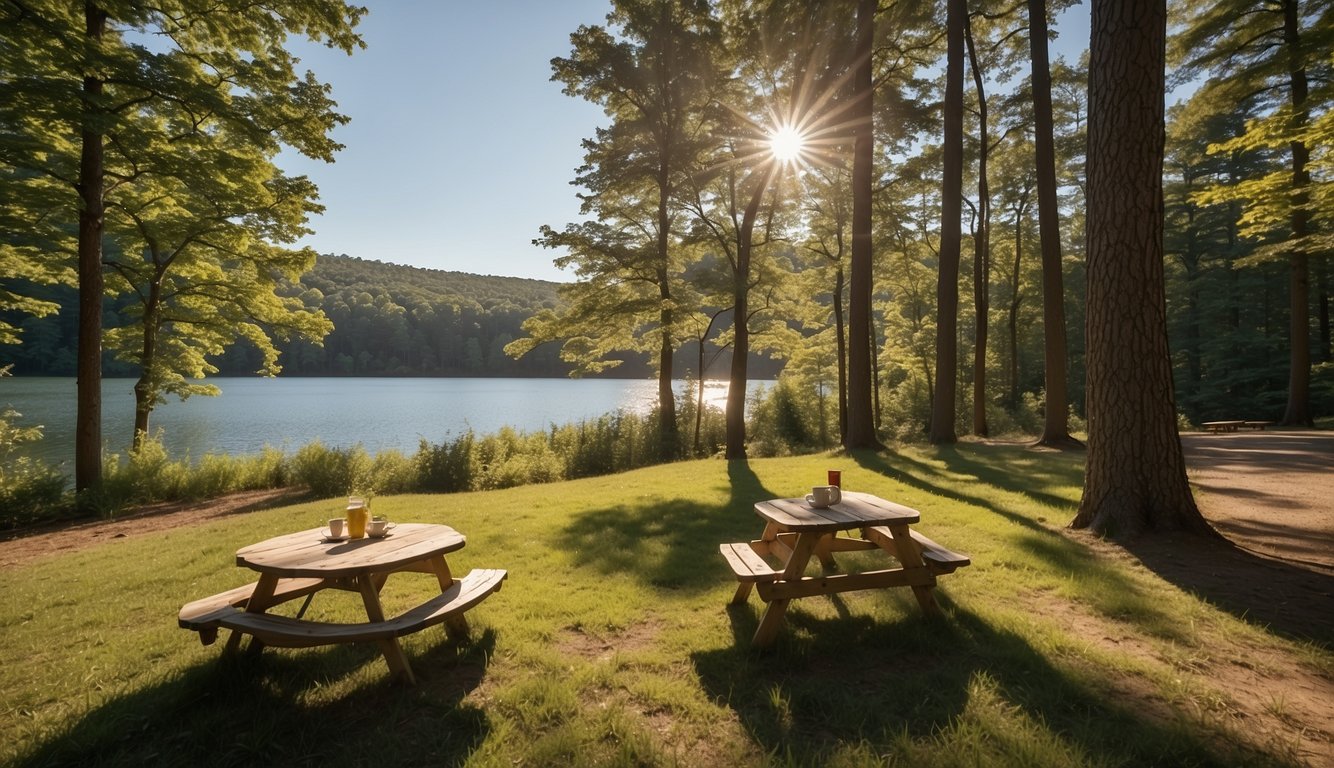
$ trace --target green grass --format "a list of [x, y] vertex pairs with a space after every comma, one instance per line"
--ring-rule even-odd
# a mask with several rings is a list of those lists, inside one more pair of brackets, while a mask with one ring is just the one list
[[[1334, 665], [1328, 648], [1274, 637], [1179, 590], [1144, 569], [1061, 533], [1078, 500], [1082, 457], [973, 444], [871, 455], [689, 462], [598, 478], [469, 494], [377, 497], [374, 511], [400, 521], [447, 522], [468, 536], [467, 547], [449, 558], [456, 574], [477, 567], [504, 567], [511, 573], [504, 589], [470, 612], [473, 641], [453, 647], [438, 628], [407, 637], [403, 645], [420, 681], [415, 689], [393, 683], [375, 646], [344, 646], [226, 658], [176, 626], [175, 613], [185, 601], [250, 581], [253, 575], [234, 566], [233, 552], [249, 542], [317, 524], [341, 506], [332, 500], [247, 514], [187, 529], [125, 538], [0, 572], [5, 600], [0, 609], [0, 763], [19, 765], [566, 765], [1280, 765], [1297, 763], [1296, 737], [1258, 742], [1229, 716], [1232, 693], [1200, 669], [1248, 646], [1262, 646], [1328, 678]], [[797, 600], [775, 648], [762, 654], [748, 648], [761, 606], [726, 607], [735, 586], [716, 544], [753, 538], [762, 527], [750, 507], [756, 499], [803, 494], [830, 467], [842, 467], [845, 487], [889, 497], [922, 511], [921, 531], [972, 558], [974, 565], [940, 580], [945, 618], [925, 618], [906, 589]], [[383, 596], [390, 614], [426, 598], [434, 579], [405, 573], [391, 578]], [[355, 621], [365, 617], [354, 595], [321, 593], [310, 608], [310, 618]], [[874, 556], [855, 552], [839, 558], [846, 568]]]

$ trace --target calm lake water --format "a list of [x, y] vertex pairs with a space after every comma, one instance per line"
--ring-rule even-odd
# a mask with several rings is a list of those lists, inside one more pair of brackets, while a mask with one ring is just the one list
[[[592, 418], [619, 410], [640, 414], [648, 412], [656, 402], [657, 383], [651, 380], [556, 379], [308, 378], [210, 378], [221, 390], [219, 397], [172, 398], [153, 412], [152, 430], [160, 430], [170, 455], [198, 457], [208, 453], [248, 454], [270, 446], [291, 452], [317, 439], [329, 446], [342, 447], [360, 443], [372, 454], [389, 448], [412, 454], [422, 437], [435, 444], [471, 429], [480, 434], [492, 433], [507, 425], [527, 432]], [[11, 406], [22, 414], [19, 425], [44, 425], [44, 440], [24, 452], [72, 468], [76, 387], [74, 378], [14, 377], [0, 379], [0, 407]], [[108, 379], [103, 381], [103, 439], [107, 451], [124, 455], [130, 443], [134, 411], [132, 379]], [[727, 394], [726, 382], [707, 382], [705, 399], [722, 409]], [[766, 383], [750, 382], [751, 393]], [[678, 395], [686, 390], [684, 382], [677, 382]]]

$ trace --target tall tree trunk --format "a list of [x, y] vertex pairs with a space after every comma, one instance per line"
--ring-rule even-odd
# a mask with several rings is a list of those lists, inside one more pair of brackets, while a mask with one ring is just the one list
[[930, 441], [934, 444], [947, 444], [956, 442], [954, 403], [957, 380], [957, 355], [958, 289], [961, 242], [963, 119], [963, 80], [964, 30], [967, 13], [965, 0], [947, 0], [947, 33], [948, 49], [943, 123], [944, 127], [941, 243], [937, 293], [936, 386], [933, 396]]
[[673, 388], [674, 320], [671, 298], [671, 278], [669, 270], [671, 214], [669, 208], [669, 201], [673, 193], [669, 176], [670, 156], [665, 150], [658, 174], [658, 198], [657, 265], [656, 274], [661, 300], [660, 320], [659, 379], [658, 393], [659, 405], [659, 457], [665, 461], [677, 458], [679, 451], [678, 428], [676, 418], [675, 396]]
[[1028, 0], [1034, 112], [1034, 127], [1039, 229], [1043, 269], [1045, 410], [1044, 430], [1037, 444], [1062, 448], [1082, 446], [1069, 435], [1067, 380], [1068, 360], [1064, 305], [1062, 263], [1056, 183], [1046, 5], [1045, 0]]
[[1009, 370], [1009, 402], [1012, 409], [1017, 408], [1021, 400], [1021, 389], [1019, 367], [1019, 357], [1017, 345], [1017, 330], [1018, 316], [1022, 301], [1022, 295], [1020, 289], [1020, 270], [1022, 265], [1023, 217], [1027, 209], [1027, 188], [1022, 195], [1015, 209], [1013, 279], [1013, 288], [1008, 310], [1008, 329], [1010, 351]]
[[[101, 352], [103, 285], [101, 242], [104, 218], [103, 188], [104, 170], [103, 127], [97, 117], [101, 110], [102, 83], [93, 62], [85, 62], [86, 72], [83, 82], [83, 98], [79, 192], [81, 203], [78, 221], [78, 275], [79, 299], [76, 411], [75, 489], [79, 492], [96, 488], [102, 481], [101, 396]], [[85, 5], [86, 38], [93, 55], [98, 55], [108, 15], [92, 1]]]
[[990, 261], [990, 198], [988, 180], [988, 156], [989, 152], [988, 113], [984, 80], [979, 63], [972, 33], [970, 16], [968, 25], [965, 29], [967, 51], [978, 100], [979, 130], [977, 231], [974, 235], [974, 261], [973, 270], [975, 321], [976, 325], [973, 364], [973, 434], [986, 437], [989, 433], [986, 417], [986, 396]]
[[1080, 508], [1071, 525], [1114, 537], [1132, 537], [1149, 530], [1210, 530], [1196, 507], [1187, 480], [1176, 420], [1167, 336], [1163, 254], [1164, 207], [1162, 185], [1164, 126], [1165, 0], [1094, 0], [1091, 13], [1091, 56], [1089, 88], [1087, 263], [1087, 405], [1089, 437], [1084, 490]]
[[848, 409], [844, 445], [847, 449], [873, 449], [882, 447], [876, 436], [872, 402], [871, 341], [869, 337], [872, 292], [872, 256], [873, 118], [872, 46], [874, 34], [874, 16], [879, 0], [858, 0], [855, 59], [852, 86], [853, 107], [851, 111], [854, 139], [852, 181], [853, 194], [852, 239], [848, 317]]
[[[836, 328], [836, 336], [838, 380], [838, 423], [840, 444], [844, 444], [847, 438], [848, 422], [848, 400], [847, 345], [843, 301], [843, 295], [845, 288], [845, 275], [841, 261], [836, 267], [835, 288], [833, 295], [833, 310]], [[843, 252], [840, 246], [840, 258]]]
[[[1309, 149], [1299, 138], [1290, 142], [1292, 201], [1290, 220], [1293, 244], [1290, 259], [1290, 354], [1288, 400], [1281, 423], [1290, 426], [1313, 426], [1310, 398], [1309, 265], [1306, 239], [1309, 234], [1309, 214], [1308, 210], [1310, 174], [1307, 168]], [[1298, 0], [1283, 0], [1284, 22], [1284, 46], [1287, 51], [1294, 132], [1301, 132], [1309, 121], [1308, 86], [1299, 30]]]
[[161, 293], [161, 278], [152, 281], [147, 299], [144, 304], [144, 311], [142, 321], [143, 334], [140, 361], [140, 375], [134, 387], [135, 407], [134, 431], [131, 444], [134, 451], [141, 450], [149, 434], [151, 413], [154, 408], [157, 392], [153, 381], [157, 367], [156, 356], [157, 333], [160, 326], [159, 320]]
[[746, 437], [744, 414], [748, 378], [749, 320], [748, 300], [750, 285], [750, 268], [754, 226], [762, 199], [778, 168], [778, 161], [770, 160], [766, 165], [743, 214], [737, 245], [737, 263], [733, 275], [734, 340], [725, 417], [726, 442], [725, 457], [729, 459], [746, 459], [745, 441]]

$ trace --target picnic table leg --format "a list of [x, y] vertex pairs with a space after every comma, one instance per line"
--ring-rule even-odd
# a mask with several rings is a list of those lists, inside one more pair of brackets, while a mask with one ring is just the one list
[[741, 581], [739, 584], [730, 604], [735, 605], [745, 604], [753, 587], [753, 582], [747, 581]]
[[[416, 685], [415, 677], [396, 637], [376, 641], [390, 669], [391, 675], [402, 677], [409, 685]], [[375, 575], [367, 575], [356, 579], [370, 622], [383, 622], [385, 619], [382, 606], [379, 599], [379, 587], [383, 585], [382, 578], [378, 584]]]
[[[790, 602], [790, 598], [777, 598], [769, 602], [752, 641], [753, 647], [765, 647], [771, 645], [783, 623], [785, 614]], [[785, 565], [782, 581], [793, 580], [801, 578], [817, 544], [821, 537], [819, 534], [803, 533], [798, 536], [792, 555]]]
[[814, 553], [819, 559], [824, 569], [828, 571], [837, 569], [837, 565], [833, 558], [832, 551], [832, 546], [837, 533], [830, 533], [820, 537], [814, 548]]
[[[258, 580], [252, 593], [246, 604], [246, 612], [255, 613], [262, 613], [269, 607], [274, 596], [278, 582], [278, 576], [263, 572]], [[224, 654], [234, 653], [239, 649], [243, 634], [234, 630], [230, 634], [224, 650]], [[257, 638], [252, 638], [248, 646], [248, 652], [255, 654], [259, 653], [264, 647], [263, 643]]]
[[[913, 541], [907, 524], [889, 526], [892, 537], [895, 555], [904, 569], [926, 568], [919, 546]], [[922, 610], [929, 615], [939, 615], [940, 609], [933, 597], [934, 577], [930, 584], [911, 587]]]
[[[454, 581], [446, 560], [443, 556], [438, 556], [427, 561], [430, 569], [436, 576], [442, 592], [446, 590], [453, 585]], [[462, 641], [468, 638], [470, 630], [465, 617], [460, 613], [445, 619], [446, 634], [451, 640]]]

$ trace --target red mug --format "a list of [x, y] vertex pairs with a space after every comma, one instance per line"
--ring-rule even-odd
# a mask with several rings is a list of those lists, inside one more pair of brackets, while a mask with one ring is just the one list
[[828, 470], [827, 475], [827, 484], [829, 485], [841, 487], [841, 470]]

